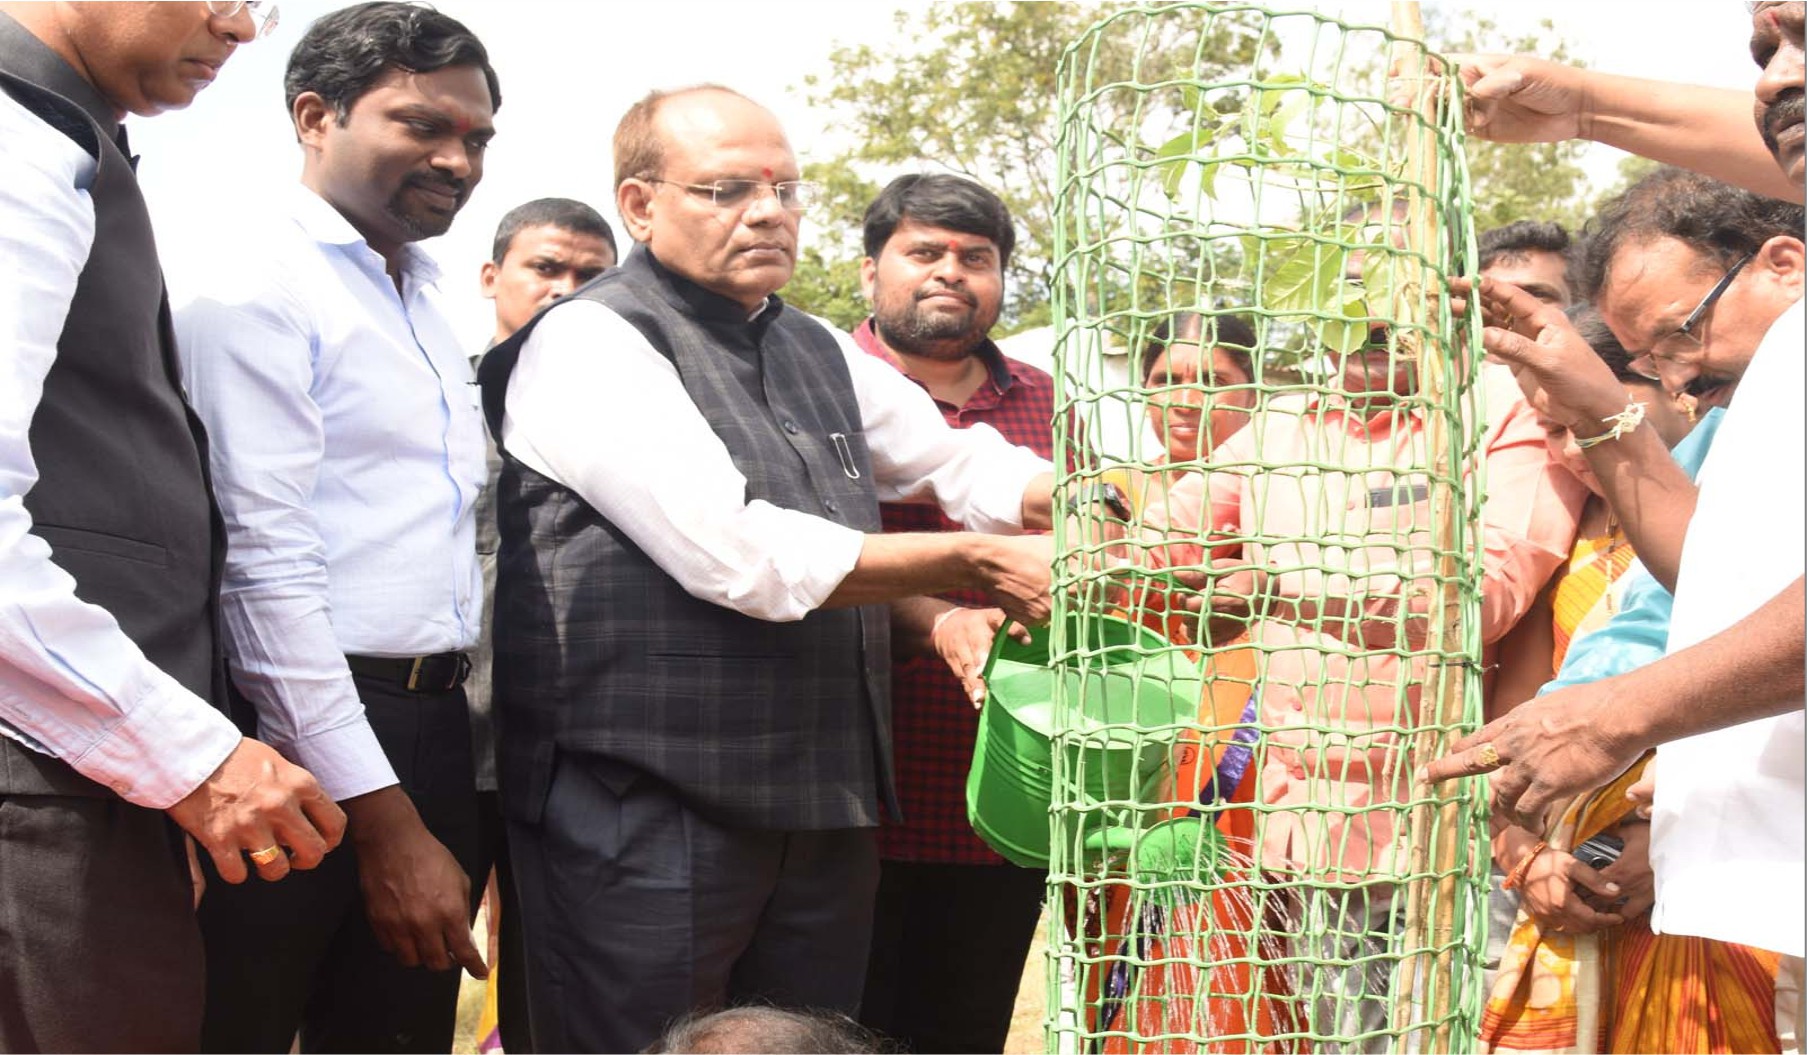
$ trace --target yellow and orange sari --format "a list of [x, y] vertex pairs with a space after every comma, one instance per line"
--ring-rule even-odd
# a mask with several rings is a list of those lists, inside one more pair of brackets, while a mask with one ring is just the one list
[[[1482, 1051], [1556, 1053], [1625, 1052], [1721, 1053], [1778, 1051], [1774, 992], [1779, 958], [1773, 953], [1701, 938], [1651, 933], [1648, 916], [1585, 936], [1549, 932], [1521, 907], [1493, 992], [1484, 1007], [1479, 1040]], [[1617, 611], [1614, 586], [1634, 557], [1616, 528], [1603, 537], [1580, 540], [1554, 595], [1557, 669], [1572, 642], [1604, 624]], [[1634, 807], [1624, 794], [1643, 774], [1648, 755], [1611, 784], [1571, 801], [1547, 837], [1550, 848], [1564, 851], [1619, 825]]]

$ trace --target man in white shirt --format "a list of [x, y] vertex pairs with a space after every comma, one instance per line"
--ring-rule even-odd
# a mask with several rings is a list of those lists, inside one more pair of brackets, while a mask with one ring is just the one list
[[800, 217], [812, 193], [773, 114], [730, 90], [711, 86], [651, 94], [629, 110], [614, 135], [618, 211], [637, 246], [622, 265], [550, 308], [484, 359], [484, 408], [503, 448], [495, 665], [501, 785], [525, 931], [534, 1041], [541, 1050], [643, 1050], [671, 1019], [699, 1006], [751, 1001], [856, 1011], [862, 989], [877, 869], [873, 827], [892, 794], [886, 600], [960, 588], [979, 589], [1020, 619], [1046, 618], [1051, 551], [1048, 541], [970, 532], [881, 535], [878, 501], [933, 500], [971, 530], [1012, 533], [1049, 524], [1051, 466], [984, 426], [954, 431], [917, 385], [773, 295], [792, 276]]
[[[1583, 353], [1559, 315], [1510, 286], [1480, 286], [1487, 350], [1511, 361], [1527, 391], [1581, 437], [1602, 436], [1586, 453], [1645, 564], [1677, 594], [1668, 658], [1636, 672], [1543, 696], [1459, 742], [1455, 753], [1427, 767], [1429, 780], [1492, 771], [1495, 806], [1536, 827], [1550, 802], [1607, 781], [1648, 748], [1658, 745], [1651, 855], [1658, 883], [1654, 928], [1753, 945], [1787, 954], [1778, 994], [1779, 1025], [1798, 1027], [1803, 929], [1803, 664], [1803, 413], [1803, 254], [1799, 209], [1755, 244], [1697, 220], [1692, 206], [1675, 209], [1670, 232], [1633, 238], [1601, 258], [1607, 282], [1600, 307], [1618, 336], [1666, 386], [1698, 395], [1706, 405], [1736, 382], [1741, 391], [1702, 469], [1697, 493]], [[1752, 53], [1763, 69], [1755, 94], [1755, 126], [1734, 118], [1749, 96], [1593, 74], [1525, 58], [1484, 57], [1468, 65], [1483, 134], [1508, 139], [1558, 138], [1582, 127], [1619, 146], [1706, 172], [1794, 203], [1803, 200], [1803, 4], [1753, 4]], [[1767, 210], [1754, 202], [1739, 211], [1753, 217]]]
[[185, 107], [241, 44], [256, 38], [269, 20], [259, 4], [0, 4], [0, 500], [0, 915], [7, 964], [0, 972], [0, 1050], [193, 1050], [199, 1039], [203, 991], [201, 939], [193, 916], [192, 834], [229, 884], [246, 880], [246, 852], [264, 881], [315, 866], [340, 837], [344, 818], [307, 773], [239, 732], [225, 715], [217, 680], [214, 572], [221, 548], [205, 476], [206, 439], [181, 398], [154, 240], [119, 119]]
[[285, 1052], [297, 1030], [309, 1050], [445, 1051], [451, 1044], [459, 964], [481, 977], [486, 969], [468, 934], [479, 833], [464, 679], [478, 634], [481, 588], [475, 553], [474, 506], [484, 483], [483, 435], [467, 358], [434, 298], [437, 267], [411, 243], [444, 232], [480, 177], [500, 92], [482, 44], [461, 24], [427, 7], [378, 2], [331, 13], [313, 24], [290, 56], [284, 87], [303, 158], [301, 184], [282, 196], [279, 216], [217, 254], [222, 270], [192, 287], [206, 291], [178, 313], [186, 385], [215, 439], [211, 457], [229, 543], [221, 597], [232, 682], [256, 710], [259, 737], [318, 772], [325, 790], [345, 807], [354, 853], [291, 889], [253, 890], [205, 900], [201, 909], [209, 965], [205, 1050]]

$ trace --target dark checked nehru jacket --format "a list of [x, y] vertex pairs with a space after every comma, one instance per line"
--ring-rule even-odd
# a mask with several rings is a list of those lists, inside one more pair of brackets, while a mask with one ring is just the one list
[[[666, 783], [692, 808], [720, 823], [760, 829], [815, 830], [875, 825], [880, 798], [892, 803], [889, 728], [889, 626], [884, 606], [817, 611], [796, 622], [766, 622], [693, 597], [576, 493], [528, 468], [505, 451], [497, 503], [501, 539], [495, 611], [495, 699], [503, 807], [519, 820], [535, 822], [543, 805], [554, 753], [593, 755], [629, 765]], [[674, 365], [688, 394], [747, 479], [746, 498], [819, 516], [862, 532], [878, 532], [880, 517], [853, 384], [838, 343], [820, 324], [774, 299], [751, 323], [744, 308], [668, 272], [641, 246], [624, 263], [569, 298], [595, 300], [621, 316]], [[500, 436], [507, 379], [537, 319], [487, 355], [480, 375], [492, 434]], [[640, 449], [615, 452], [621, 458], [659, 458], [659, 436], [649, 435]], [[829, 436], [847, 437], [857, 474], [846, 471]]]
[[[39, 479], [23, 499], [37, 533], [52, 546], [52, 560], [73, 577], [77, 596], [108, 611], [149, 660], [202, 698], [221, 702], [213, 609], [223, 544], [207, 481], [205, 436], [182, 395], [174, 340], [149, 217], [129, 160], [113, 139], [119, 126], [109, 106], [57, 56], [8, 17], [0, 16], [0, 88], [88, 151], [99, 162], [90, 192], [95, 215], [94, 245], [81, 274], [29, 434]], [[112, 797], [113, 792], [63, 764], [0, 737], [0, 794]]]

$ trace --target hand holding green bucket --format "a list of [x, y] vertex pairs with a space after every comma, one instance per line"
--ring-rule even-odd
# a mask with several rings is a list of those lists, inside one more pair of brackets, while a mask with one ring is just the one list
[[[1004, 857], [1023, 867], [1047, 868], [1050, 854], [1050, 808], [1054, 798], [1056, 731], [1060, 732], [1067, 780], [1080, 782], [1086, 801], [1101, 808], [1088, 814], [1086, 841], [1091, 850], [1111, 849], [1110, 808], [1146, 805], [1146, 794], [1163, 775], [1182, 726], [1195, 720], [1203, 685], [1198, 665], [1153, 631], [1115, 616], [1070, 616], [1065, 623], [1060, 664], [1053, 662], [1050, 627], [1033, 628], [1028, 645], [999, 632], [984, 674], [989, 695], [981, 712], [977, 743], [967, 783], [968, 816], [976, 832]], [[1056, 722], [1055, 700], [1061, 686], [1070, 718], [1063, 727]]]

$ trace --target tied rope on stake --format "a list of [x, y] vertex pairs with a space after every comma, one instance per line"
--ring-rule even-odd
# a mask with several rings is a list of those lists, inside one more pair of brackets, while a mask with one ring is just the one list
[[968, 797], [975, 827], [1015, 860], [1047, 864], [1050, 890], [1047, 1048], [1065, 1052], [1267, 1052], [1350, 1049], [1468, 1050], [1476, 1029], [1486, 888], [1485, 807], [1477, 781], [1436, 789], [1412, 786], [1417, 762], [1476, 724], [1480, 714], [1478, 320], [1455, 320], [1441, 291], [1475, 259], [1458, 87], [1410, 26], [1364, 26], [1314, 12], [1185, 2], [1115, 11], [1073, 41], [1061, 57], [1054, 260], [1057, 506], [1054, 620], [1029, 649], [1000, 652]]

